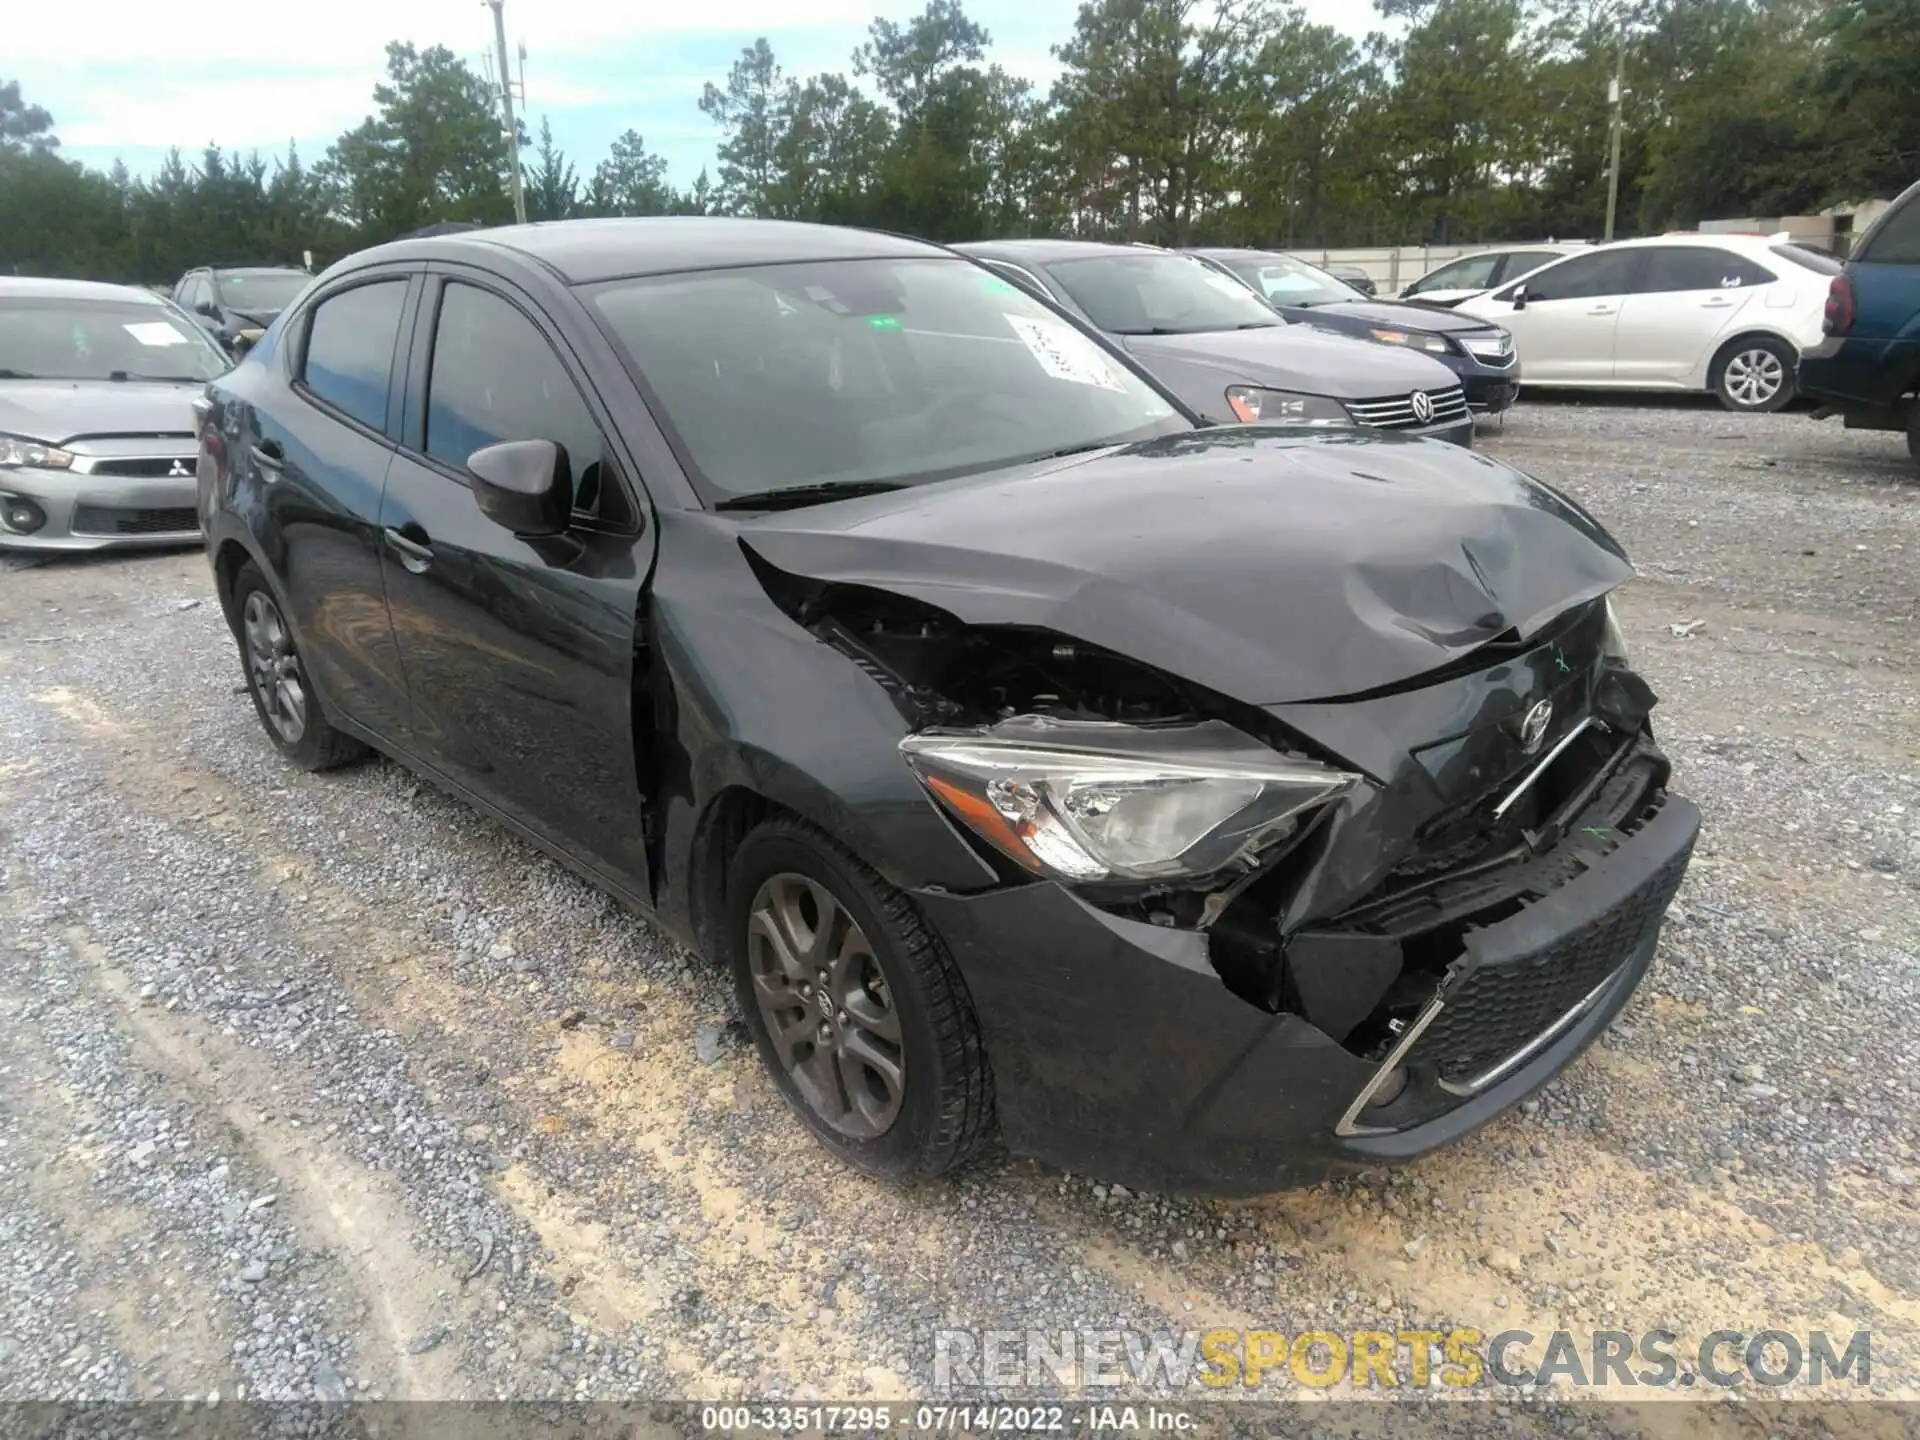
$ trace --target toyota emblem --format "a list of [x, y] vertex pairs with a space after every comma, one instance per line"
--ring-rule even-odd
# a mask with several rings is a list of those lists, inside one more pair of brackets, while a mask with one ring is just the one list
[[1539, 749], [1550, 727], [1553, 714], [1553, 706], [1551, 700], [1542, 700], [1527, 711], [1520, 728], [1520, 740], [1523, 753], [1531, 755]]
[[1416, 391], [1411, 394], [1411, 405], [1412, 413], [1416, 421], [1422, 424], [1430, 423], [1434, 416], [1434, 406], [1431, 397], [1425, 392]]

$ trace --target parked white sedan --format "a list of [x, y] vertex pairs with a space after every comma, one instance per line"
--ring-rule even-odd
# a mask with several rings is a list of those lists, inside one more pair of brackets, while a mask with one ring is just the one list
[[1841, 268], [1829, 257], [1777, 239], [1740, 235], [1680, 234], [1608, 244], [1558, 259], [1507, 285], [1464, 301], [1455, 308], [1498, 323], [1512, 332], [1528, 386], [1712, 391], [1729, 411], [1776, 411], [1793, 397], [1800, 351], [1820, 342], [1829, 278]]

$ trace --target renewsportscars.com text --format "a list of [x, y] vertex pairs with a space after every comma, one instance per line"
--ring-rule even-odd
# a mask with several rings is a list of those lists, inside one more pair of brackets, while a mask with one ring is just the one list
[[1449, 1329], [1249, 1331], [1019, 1330], [937, 1330], [934, 1335], [934, 1386], [944, 1394], [957, 1389], [999, 1391], [1069, 1387], [1144, 1389], [1195, 1389], [1222, 1394], [1291, 1384], [1315, 1388], [1530, 1386], [1654, 1388], [1850, 1385], [1864, 1387], [1871, 1383], [1871, 1335], [1864, 1330], [1838, 1337], [1819, 1330], [1802, 1335], [1775, 1329], [1715, 1331], [1684, 1347], [1673, 1331], [1485, 1331], [1457, 1326]]

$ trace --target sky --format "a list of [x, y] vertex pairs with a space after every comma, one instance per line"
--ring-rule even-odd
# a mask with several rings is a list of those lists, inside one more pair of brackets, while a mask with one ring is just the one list
[[[371, 111], [388, 39], [445, 45], [478, 68], [492, 49], [492, 16], [484, 0], [271, 0], [226, 11], [161, 6], [150, 0], [9, 0], [0, 77], [20, 79], [24, 98], [52, 111], [66, 157], [101, 167], [121, 158], [135, 174], [151, 174], [172, 145], [192, 161], [209, 142], [232, 152], [278, 155], [294, 142], [308, 164]], [[669, 181], [682, 188], [713, 161], [716, 131], [696, 105], [705, 82], [721, 83], [742, 48], [764, 34], [787, 75], [844, 69], [875, 15], [902, 22], [923, 8], [924, 0], [584, 0], [506, 0], [509, 49], [525, 44], [528, 126], [536, 135], [543, 115], [584, 181], [615, 136], [632, 127], [669, 162]], [[992, 34], [991, 59], [1045, 87], [1059, 70], [1049, 48], [1070, 34], [1078, 0], [967, 0], [966, 12]], [[1360, 0], [1304, 0], [1312, 18], [1362, 34], [1376, 17]]]

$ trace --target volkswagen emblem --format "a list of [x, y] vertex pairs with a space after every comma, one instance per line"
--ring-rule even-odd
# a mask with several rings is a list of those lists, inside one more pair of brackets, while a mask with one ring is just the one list
[[1531, 755], [1539, 749], [1550, 727], [1553, 714], [1553, 703], [1549, 700], [1542, 700], [1528, 710], [1522, 721], [1520, 729], [1520, 740], [1523, 753]]
[[193, 471], [189, 469], [183, 461], [177, 459], [173, 460], [167, 473], [168, 478], [181, 478], [193, 475]]
[[1422, 425], [1432, 422], [1434, 416], [1434, 406], [1431, 397], [1425, 392], [1416, 391], [1411, 394], [1411, 408], [1414, 419]]

